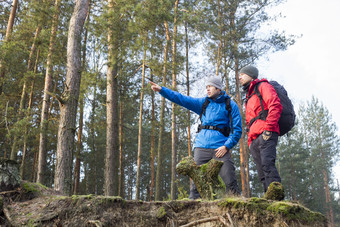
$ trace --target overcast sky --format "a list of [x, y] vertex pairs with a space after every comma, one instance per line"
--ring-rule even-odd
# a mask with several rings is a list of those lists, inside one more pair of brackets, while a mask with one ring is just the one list
[[[340, 0], [287, 0], [287, 2], [281, 5], [273, 11], [280, 12], [286, 17], [272, 25], [284, 31], [288, 34], [302, 35], [293, 46], [289, 47], [287, 51], [275, 53], [270, 55], [268, 60], [262, 60], [257, 63], [260, 73], [260, 77], [274, 79], [282, 83], [286, 88], [290, 96], [294, 101], [297, 107], [301, 101], [310, 101], [313, 94], [327, 108], [332, 116], [333, 121], [337, 124], [338, 130], [337, 134], [340, 136], [340, 61]], [[334, 169], [335, 178], [340, 181], [340, 163], [339, 161]]]

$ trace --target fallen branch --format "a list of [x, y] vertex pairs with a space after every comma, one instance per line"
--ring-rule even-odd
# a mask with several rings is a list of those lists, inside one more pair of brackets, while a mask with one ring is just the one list
[[227, 222], [226, 221], [223, 217], [219, 216], [214, 216], [216, 217], [207, 218], [194, 221], [184, 225], [181, 225], [181, 227], [189, 227], [198, 225], [203, 223], [215, 221], [220, 221], [224, 226], [228, 226]]

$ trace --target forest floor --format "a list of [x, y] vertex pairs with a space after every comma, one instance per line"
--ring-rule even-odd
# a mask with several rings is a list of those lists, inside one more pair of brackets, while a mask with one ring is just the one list
[[1, 204], [0, 225], [3, 226], [262, 226], [327, 226], [326, 218], [322, 214], [311, 211], [300, 204], [288, 201], [272, 201], [260, 198], [227, 197], [223, 199], [214, 201], [190, 200], [163, 201], [155, 202], [133, 201], [128, 201], [118, 197], [95, 196], [93, 195], [65, 196], [41, 185], [28, 182], [23, 182], [19, 188], [15, 190], [7, 192], [1, 192], [2, 199]]

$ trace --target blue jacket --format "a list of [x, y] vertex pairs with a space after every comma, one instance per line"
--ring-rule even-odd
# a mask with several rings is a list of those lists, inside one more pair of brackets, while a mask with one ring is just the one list
[[[231, 116], [233, 120], [233, 133], [230, 133], [229, 137], [225, 137], [223, 134], [216, 130], [202, 129], [196, 136], [194, 147], [207, 148], [215, 149], [224, 145], [229, 149], [236, 145], [241, 137], [242, 133], [242, 125], [241, 116], [237, 104], [231, 99], [231, 103], [232, 111]], [[209, 98], [208, 98], [210, 102], [206, 109], [205, 115], [202, 115], [201, 122], [202, 120], [202, 125], [206, 125], [215, 126], [222, 128], [228, 126], [230, 127], [231, 122], [228, 113], [226, 109], [225, 99], [229, 97], [223, 90], [223, 94], [214, 100]], [[201, 98], [197, 98], [186, 96], [165, 87], [162, 87], [160, 94], [167, 99], [192, 111], [199, 115], [201, 112], [203, 103], [205, 102], [206, 97]]]

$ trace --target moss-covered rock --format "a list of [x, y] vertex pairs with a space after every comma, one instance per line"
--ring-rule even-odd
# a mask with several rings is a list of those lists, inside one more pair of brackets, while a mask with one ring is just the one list
[[266, 193], [265, 192], [264, 198], [270, 200], [275, 200], [280, 201], [284, 199], [284, 189], [282, 184], [278, 182], [272, 182], [269, 186]]
[[295, 203], [287, 201], [282, 201], [278, 202], [274, 202], [269, 206], [267, 207], [267, 211], [269, 211], [277, 215], [282, 215], [289, 220], [298, 220], [302, 222], [309, 223], [313, 223], [317, 221], [326, 221], [326, 218], [320, 213], [311, 211], [307, 208], [297, 203]]
[[176, 167], [176, 171], [180, 174], [189, 176], [194, 182], [198, 191], [203, 199], [208, 200], [212, 200], [224, 197], [226, 190], [225, 185], [219, 175], [219, 172], [224, 162], [212, 159], [207, 163], [200, 166], [196, 165], [192, 156], [189, 156], [184, 158], [178, 163]]
[[[240, 217], [245, 218], [249, 217], [252, 221], [254, 226], [268, 226], [271, 220], [275, 220], [275, 222], [283, 222], [291, 225], [288, 226], [327, 226], [327, 221], [324, 215], [320, 213], [311, 211], [303, 206], [295, 202], [283, 201], [277, 201], [269, 200], [262, 198], [247, 198], [236, 197], [232, 198], [225, 198], [219, 202], [219, 206], [229, 210], [233, 212], [240, 212]], [[274, 224], [271, 226], [275, 226]]]

